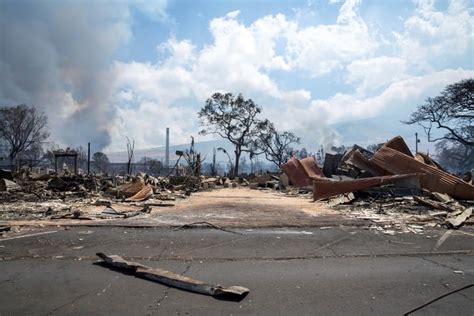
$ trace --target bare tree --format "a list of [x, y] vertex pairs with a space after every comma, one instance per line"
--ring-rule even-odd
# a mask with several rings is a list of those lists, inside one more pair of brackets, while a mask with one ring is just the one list
[[299, 150], [297, 150], [294, 152], [294, 156], [299, 159], [303, 159], [306, 158], [312, 154], [310, 153], [308, 153], [307, 149], [304, 147]]
[[474, 169], [474, 146], [467, 146], [449, 141], [445, 140], [442, 140], [435, 145], [436, 149], [436, 155], [438, 163], [448, 170], [452, 172], [465, 172]]
[[134, 155], [134, 151], [135, 143], [133, 139], [131, 140], [127, 137], [126, 136], [127, 142], [127, 152], [128, 156], [127, 169], [127, 174], [129, 174], [129, 176], [132, 172], [132, 164]]
[[188, 165], [188, 170], [192, 175], [199, 176], [201, 172], [200, 170], [201, 168], [201, 154], [196, 152], [195, 147], [195, 143], [194, 138], [195, 137], [191, 136], [191, 141], [190, 148], [185, 150], [182, 155]]
[[162, 162], [157, 159], [150, 158], [147, 162], [149, 173], [153, 174], [154, 175], [159, 175], [163, 167], [163, 166]]
[[11, 165], [16, 157], [21, 153], [33, 147], [31, 146], [41, 146], [44, 140], [48, 138], [49, 134], [47, 130], [47, 116], [43, 113], [38, 113], [34, 106], [18, 105], [17, 106], [0, 108], [0, 138], [4, 140], [8, 147], [8, 152]]
[[215, 93], [207, 100], [205, 106], [199, 111], [198, 115], [201, 120], [201, 125], [205, 128], [199, 133], [203, 135], [214, 134], [229, 140], [234, 145], [235, 163], [233, 173], [237, 177], [239, 169], [239, 163], [242, 152], [250, 152], [252, 144], [260, 129], [264, 128], [269, 123], [267, 120], [261, 121], [257, 116], [261, 113], [262, 109], [250, 99], [244, 99], [242, 95], [235, 96], [231, 93]]
[[300, 138], [295, 136], [293, 133], [286, 131], [280, 132], [275, 129], [274, 125], [270, 123], [265, 128], [260, 130], [259, 136], [254, 143], [256, 148], [260, 149], [265, 156], [267, 160], [273, 163], [280, 169], [283, 163], [285, 163], [291, 157], [295, 150], [292, 147], [293, 144], [299, 144]]
[[77, 162], [78, 168], [80, 168], [87, 171], [87, 163], [88, 159], [86, 150], [81, 146], [79, 146], [73, 149], [78, 155], [77, 158]]
[[110, 163], [108, 158], [107, 155], [101, 152], [96, 152], [95, 154], [94, 152], [92, 159], [95, 166], [99, 172], [107, 172], [108, 168]]
[[[428, 137], [428, 141], [432, 142], [440, 140], [446, 140], [461, 144], [465, 146], [474, 146], [474, 79], [471, 78], [449, 85], [443, 90], [439, 96], [432, 98], [427, 98], [425, 104], [419, 105], [416, 111], [412, 113], [409, 120], [404, 123], [408, 124], [418, 124], [423, 127]], [[442, 130], [446, 133], [441, 137], [433, 138], [431, 134], [433, 128]]]
[[373, 153], [374, 153], [379, 149], [382, 147], [383, 143], [379, 144], [370, 144], [365, 148], [369, 151]]
[[229, 154], [227, 150], [221, 147], [216, 148], [218, 149], [216, 150], [221, 151], [228, 157], [229, 173], [230, 177], [233, 177], [234, 169], [234, 165], [232, 161], [232, 159]]

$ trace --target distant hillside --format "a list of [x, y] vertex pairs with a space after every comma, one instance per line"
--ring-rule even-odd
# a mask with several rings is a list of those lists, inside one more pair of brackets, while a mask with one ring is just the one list
[[[223, 147], [230, 153], [234, 152], [229, 142], [222, 140], [218, 140], [212, 141], [195, 142], [195, 150], [201, 153], [206, 162], [210, 162], [212, 160], [213, 148]], [[156, 147], [144, 149], [135, 149], [135, 161], [139, 160], [143, 157], [148, 157], [165, 162], [165, 154], [166, 150], [164, 145], [160, 147]], [[119, 152], [108, 152], [106, 153], [111, 162], [123, 162], [128, 160], [127, 151], [121, 151]], [[178, 157], [174, 154], [178, 150], [184, 151], [190, 148], [190, 144], [170, 145], [170, 162], [175, 162]], [[227, 162], [228, 158], [221, 152], [216, 152], [216, 159]]]

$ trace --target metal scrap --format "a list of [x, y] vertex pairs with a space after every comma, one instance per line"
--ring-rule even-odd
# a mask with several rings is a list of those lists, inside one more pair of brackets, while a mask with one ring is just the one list
[[473, 186], [454, 176], [434, 167], [418, 161], [389, 147], [384, 146], [377, 151], [370, 161], [376, 164], [380, 167], [394, 174], [403, 174], [414, 173], [425, 174], [420, 176], [420, 183], [423, 188], [433, 192], [446, 193], [453, 197], [461, 199], [474, 200], [474, 186]]
[[417, 179], [419, 175], [415, 174], [407, 174], [405, 175], [397, 175], [376, 177], [357, 179], [337, 181], [332, 181], [328, 179], [314, 179], [313, 190], [313, 195], [314, 201], [323, 199], [340, 194], [352, 192], [357, 191], [371, 187], [384, 185], [396, 182], [397, 180], [401, 180], [406, 178], [410, 178]]
[[284, 173], [288, 176], [289, 180], [294, 186], [299, 187], [312, 186], [312, 179], [315, 178], [324, 177], [324, 175], [317, 165], [313, 157], [309, 157], [299, 160], [294, 157], [292, 157], [288, 162], [281, 166]]
[[143, 201], [153, 196], [153, 188], [151, 185], [147, 185], [142, 188], [142, 189], [132, 196], [126, 199], [126, 201], [133, 202], [139, 201]]

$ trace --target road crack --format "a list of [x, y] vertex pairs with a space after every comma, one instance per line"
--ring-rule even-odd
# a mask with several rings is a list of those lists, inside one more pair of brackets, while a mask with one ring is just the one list
[[[424, 260], [435, 264], [436, 265], [449, 269], [452, 271], [460, 270], [462, 269], [454, 267], [444, 264], [443, 264], [434, 260], [423, 257], [418, 257]], [[470, 276], [474, 276], [474, 275], [468, 272], [464, 272], [463, 270], [463, 273]]]
[[71, 305], [75, 303], [81, 299], [96, 291], [96, 289], [94, 289], [82, 294], [77, 296], [70, 301], [59, 306], [53, 309], [53, 310], [46, 314], [47, 315], [51, 315], [55, 313], [61, 309], [67, 306]]

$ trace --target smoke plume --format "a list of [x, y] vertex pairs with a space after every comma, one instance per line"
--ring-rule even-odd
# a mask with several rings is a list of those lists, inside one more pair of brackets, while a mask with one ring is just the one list
[[129, 40], [130, 36], [128, 7], [116, 2], [112, 5], [103, 1], [36, 1], [29, 0], [12, 1], [7, 0], [0, 3], [0, 71], [2, 78], [0, 85], [0, 106], [9, 106], [23, 103], [34, 106], [48, 114], [51, 138], [66, 146], [84, 145], [90, 140], [96, 149], [101, 149], [110, 143], [108, 128], [115, 114], [114, 107], [109, 103], [115, 85], [110, 65], [118, 49]]

